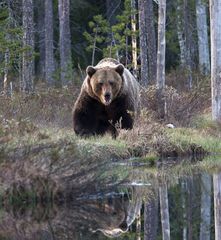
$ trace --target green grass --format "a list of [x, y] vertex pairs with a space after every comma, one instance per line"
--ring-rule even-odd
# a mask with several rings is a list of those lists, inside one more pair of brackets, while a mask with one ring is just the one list
[[191, 146], [196, 145], [200, 147], [201, 147], [208, 152], [215, 153], [221, 153], [221, 139], [215, 136], [211, 136], [211, 135], [198, 129], [186, 128], [178, 128], [174, 129], [167, 129], [166, 132], [170, 142], [183, 152], [184, 152], [188, 151]]

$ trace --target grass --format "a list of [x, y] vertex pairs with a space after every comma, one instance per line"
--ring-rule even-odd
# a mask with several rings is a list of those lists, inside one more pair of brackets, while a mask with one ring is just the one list
[[176, 146], [176, 148], [180, 149], [180, 151], [184, 153], [189, 151], [192, 146], [196, 146], [196, 145], [200, 148], [204, 149], [206, 152], [215, 153], [221, 153], [221, 143], [220, 139], [215, 136], [212, 136], [205, 131], [201, 131], [198, 129], [182, 128], [178, 128], [176, 129], [167, 129], [166, 132], [167, 135], [171, 144]]

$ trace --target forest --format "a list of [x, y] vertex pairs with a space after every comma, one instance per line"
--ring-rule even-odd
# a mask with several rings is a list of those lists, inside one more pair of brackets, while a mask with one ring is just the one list
[[[220, 208], [221, 196], [221, 175], [220, 171], [221, 137], [221, 1], [216, 0], [30, 0], [0, 0], [0, 209], [2, 213], [0, 224], [0, 239], [36, 239], [36, 234], [42, 239], [108, 239], [114, 237], [118, 239], [154, 240], [184, 239], [221, 240], [221, 212]], [[102, 58], [112, 58], [123, 64], [128, 71], [138, 82], [141, 109], [132, 129], [122, 129], [122, 122], [110, 123], [116, 132], [112, 137], [108, 133], [103, 136], [79, 137], [73, 130], [73, 106], [82, 89], [82, 84], [89, 74], [87, 66], [96, 66]], [[92, 114], [95, 109], [89, 109]], [[128, 115], [134, 115], [127, 110]]]
[[[69, 84], [78, 84], [84, 76], [84, 69], [90, 64], [94, 65], [103, 57], [112, 57], [117, 59], [136, 73], [140, 83], [145, 86], [156, 83], [158, 28], [158, 1], [107, 1], [85, 1], [45, 1], [37, 0], [33, 1], [1, 0], [0, 19], [1, 35], [0, 39], [1, 47], [0, 51], [1, 55], [0, 64], [1, 76], [1, 89], [6, 91], [11, 84], [12, 90], [23, 91], [32, 91], [38, 82], [44, 82], [47, 87], [62, 86]], [[180, 86], [184, 90], [188, 90], [198, 85], [201, 79], [200, 74], [204, 76], [210, 74], [209, 6], [207, 1], [166, 1], [166, 59], [165, 63], [167, 75], [172, 74], [174, 78], [172, 83], [168, 80], [168, 85]], [[177, 79], [176, 75], [183, 76], [183, 79]]]

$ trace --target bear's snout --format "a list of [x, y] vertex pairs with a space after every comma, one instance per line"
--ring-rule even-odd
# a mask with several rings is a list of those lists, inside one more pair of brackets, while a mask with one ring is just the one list
[[112, 100], [112, 96], [111, 92], [105, 92], [103, 96], [103, 104], [107, 106], [108, 105], [110, 104]]
[[108, 93], [105, 93], [104, 97], [106, 102], [109, 102], [111, 99], [111, 95], [108, 91]]

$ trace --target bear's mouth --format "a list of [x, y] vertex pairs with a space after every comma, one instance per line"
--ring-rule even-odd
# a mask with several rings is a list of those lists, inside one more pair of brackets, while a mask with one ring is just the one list
[[111, 102], [111, 94], [107, 93], [104, 95], [104, 103], [105, 105], [109, 105]]

